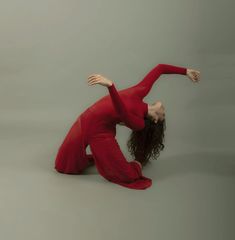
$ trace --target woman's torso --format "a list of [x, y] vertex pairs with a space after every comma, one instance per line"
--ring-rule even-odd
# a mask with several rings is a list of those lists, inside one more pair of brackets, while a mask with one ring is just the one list
[[[117, 113], [113, 105], [110, 95], [108, 94], [97, 101], [89, 107], [80, 115], [82, 120], [82, 128], [85, 133], [88, 140], [93, 136], [100, 134], [110, 134], [116, 137], [116, 124], [122, 121], [122, 120]], [[120, 95], [128, 111], [129, 112], [143, 118], [144, 114], [143, 110], [144, 108], [143, 104], [146, 104], [141, 100], [129, 95], [124, 91], [119, 91], [119, 95]]]

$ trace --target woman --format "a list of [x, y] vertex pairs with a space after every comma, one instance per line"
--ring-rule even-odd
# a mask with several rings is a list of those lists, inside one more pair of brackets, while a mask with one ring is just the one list
[[[177, 74], [186, 75], [194, 82], [198, 82], [200, 72], [196, 70], [167, 64], [158, 64], [137, 84], [128, 88], [118, 91], [113, 82], [105, 77], [98, 74], [93, 74], [88, 77], [88, 85], [98, 84], [107, 87], [109, 94], [103, 97], [89, 107], [79, 116], [70, 129], [65, 138], [58, 151], [55, 162], [55, 169], [59, 172], [69, 174], [81, 174], [83, 170], [90, 165], [95, 164], [99, 174], [109, 181], [133, 189], [146, 189], [152, 185], [152, 180], [142, 175], [142, 167], [149, 161], [150, 157], [157, 156], [164, 147], [163, 143], [165, 126], [165, 109], [161, 102], [157, 101], [153, 104], [147, 104], [142, 100], [150, 91], [155, 81], [159, 78], [161, 74]], [[122, 152], [115, 137], [116, 135], [116, 124], [121, 124], [126, 126], [132, 130], [131, 136], [128, 142], [128, 149], [135, 158], [133, 161], [128, 162]], [[86, 154], [86, 148], [89, 144], [92, 154]]]

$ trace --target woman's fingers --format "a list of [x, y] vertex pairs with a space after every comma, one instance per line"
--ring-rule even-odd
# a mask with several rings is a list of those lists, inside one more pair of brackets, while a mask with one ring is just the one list
[[100, 75], [92, 75], [88, 77], [88, 84], [91, 85], [98, 82], [100, 79], [101, 78]]
[[88, 77], [88, 85], [92, 85], [98, 83], [103, 86], [110, 86], [111, 81], [105, 77], [99, 74], [93, 74], [89, 76]]
[[101, 77], [101, 75], [97, 74], [91, 74], [93, 75], [89, 75], [88, 78], [88, 79], [91, 78]]
[[196, 71], [196, 70], [192, 72], [192, 78], [191, 78], [194, 82], [198, 82], [199, 80], [199, 75], [200, 77], [199, 72], [200, 71]]
[[199, 80], [199, 74], [197, 72], [195, 75], [195, 78], [198, 82]]
[[200, 71], [198, 71], [194, 69], [190, 69], [190, 71], [189, 69], [187, 74], [188, 76], [192, 81], [192, 82], [196, 82], [195, 83], [199, 81], [200, 79]]
[[194, 74], [195, 76], [195, 78], [199, 79], [200, 75], [200, 72], [195, 70]]
[[101, 77], [93, 76], [91, 77], [89, 77], [88, 80], [100, 79], [99, 78]]
[[100, 82], [98, 81], [100, 80], [96, 79], [91, 81], [90, 80], [89, 85], [90, 85]]

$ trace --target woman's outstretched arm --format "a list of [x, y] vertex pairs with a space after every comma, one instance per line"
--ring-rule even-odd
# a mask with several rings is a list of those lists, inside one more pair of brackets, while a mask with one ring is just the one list
[[167, 64], [157, 64], [156, 66], [149, 71], [141, 81], [132, 87], [131, 88], [133, 92], [133, 94], [135, 94], [143, 98], [148, 94], [151, 89], [153, 85], [159, 78], [162, 74], [176, 74], [187, 75], [187, 68], [185, 67], [178, 66]]

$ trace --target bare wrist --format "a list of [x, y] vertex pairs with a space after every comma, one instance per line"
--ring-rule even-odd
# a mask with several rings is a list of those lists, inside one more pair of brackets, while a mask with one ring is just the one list
[[113, 83], [111, 80], [110, 83], [109, 82], [108, 87], [110, 87], [114, 84]]

